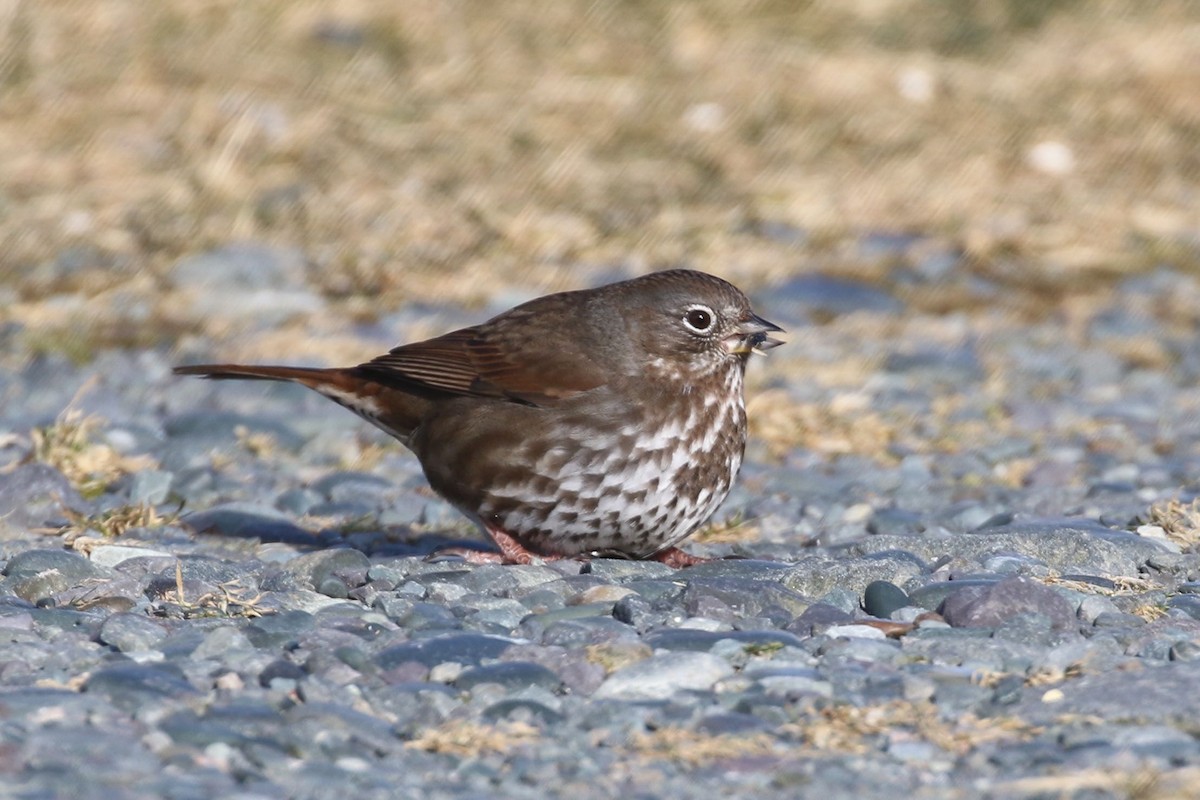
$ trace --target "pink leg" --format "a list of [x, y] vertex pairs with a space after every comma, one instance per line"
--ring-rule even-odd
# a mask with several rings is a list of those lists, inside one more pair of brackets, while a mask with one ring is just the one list
[[502, 556], [502, 563], [511, 564], [531, 564], [537, 556], [525, 548], [511, 535], [499, 528], [489, 525], [485, 525], [485, 529], [500, 549]]
[[498, 527], [486, 524], [485, 529], [501, 550], [502, 558], [501, 564], [531, 564], [536, 560], [547, 561], [558, 560], [569, 557], [555, 554], [535, 553], [527, 549], [510, 534]]
[[500, 553], [489, 552], [459, 547], [454, 547], [438, 550], [434, 555], [439, 556], [454, 555], [471, 564], [531, 564], [536, 560], [549, 561], [567, 558], [563, 555], [535, 553], [525, 548], [510, 534], [500, 528], [485, 524], [484, 528], [500, 550]]
[[675, 547], [671, 547], [649, 556], [647, 560], [655, 560], [674, 568], [679, 569], [709, 562], [713, 559], [693, 555]]

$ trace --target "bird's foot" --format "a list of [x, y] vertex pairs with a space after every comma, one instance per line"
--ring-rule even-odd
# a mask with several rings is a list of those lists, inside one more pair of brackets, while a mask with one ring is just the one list
[[652, 560], [661, 562], [672, 568], [679, 569], [709, 562], [715, 559], [693, 555], [675, 547], [671, 547], [649, 556], [647, 560]]
[[474, 549], [468, 547], [455, 546], [437, 549], [425, 559], [431, 561], [446, 559], [460, 559], [466, 563], [475, 565], [492, 564], [501, 564], [506, 563], [502, 553]]
[[568, 557], [563, 555], [535, 553], [527, 549], [510, 534], [497, 527], [485, 525], [485, 529], [501, 551], [501, 564], [529, 564], [563, 559]]

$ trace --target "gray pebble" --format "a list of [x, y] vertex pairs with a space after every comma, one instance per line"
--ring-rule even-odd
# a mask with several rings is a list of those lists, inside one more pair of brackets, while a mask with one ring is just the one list
[[655, 656], [620, 669], [610, 675], [595, 692], [594, 697], [604, 699], [646, 700], [665, 700], [682, 691], [710, 690], [715, 683], [733, 672], [732, 666], [725, 660], [707, 653], [693, 652], [674, 652]]

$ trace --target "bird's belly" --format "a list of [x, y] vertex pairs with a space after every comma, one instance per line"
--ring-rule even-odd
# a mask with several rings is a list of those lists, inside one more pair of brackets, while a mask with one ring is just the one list
[[689, 413], [676, 413], [657, 426], [652, 417], [610, 432], [581, 424], [558, 426], [568, 432], [548, 446], [537, 447], [535, 437], [520, 447], [523, 470], [499, 470], [482, 490], [473, 513], [486, 524], [500, 528], [518, 540], [526, 549], [545, 554], [574, 555], [596, 551], [618, 551], [635, 557], [651, 555], [686, 538], [713, 513], [726, 496], [741, 465], [745, 433], [745, 417], [739, 392], [724, 403], [696, 407]]

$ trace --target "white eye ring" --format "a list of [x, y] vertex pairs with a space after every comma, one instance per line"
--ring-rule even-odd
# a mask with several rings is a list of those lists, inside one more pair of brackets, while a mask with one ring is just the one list
[[685, 326], [691, 331], [698, 334], [705, 334], [711, 331], [715, 323], [716, 315], [710, 307], [702, 304], [693, 304], [688, 307], [682, 319]]

